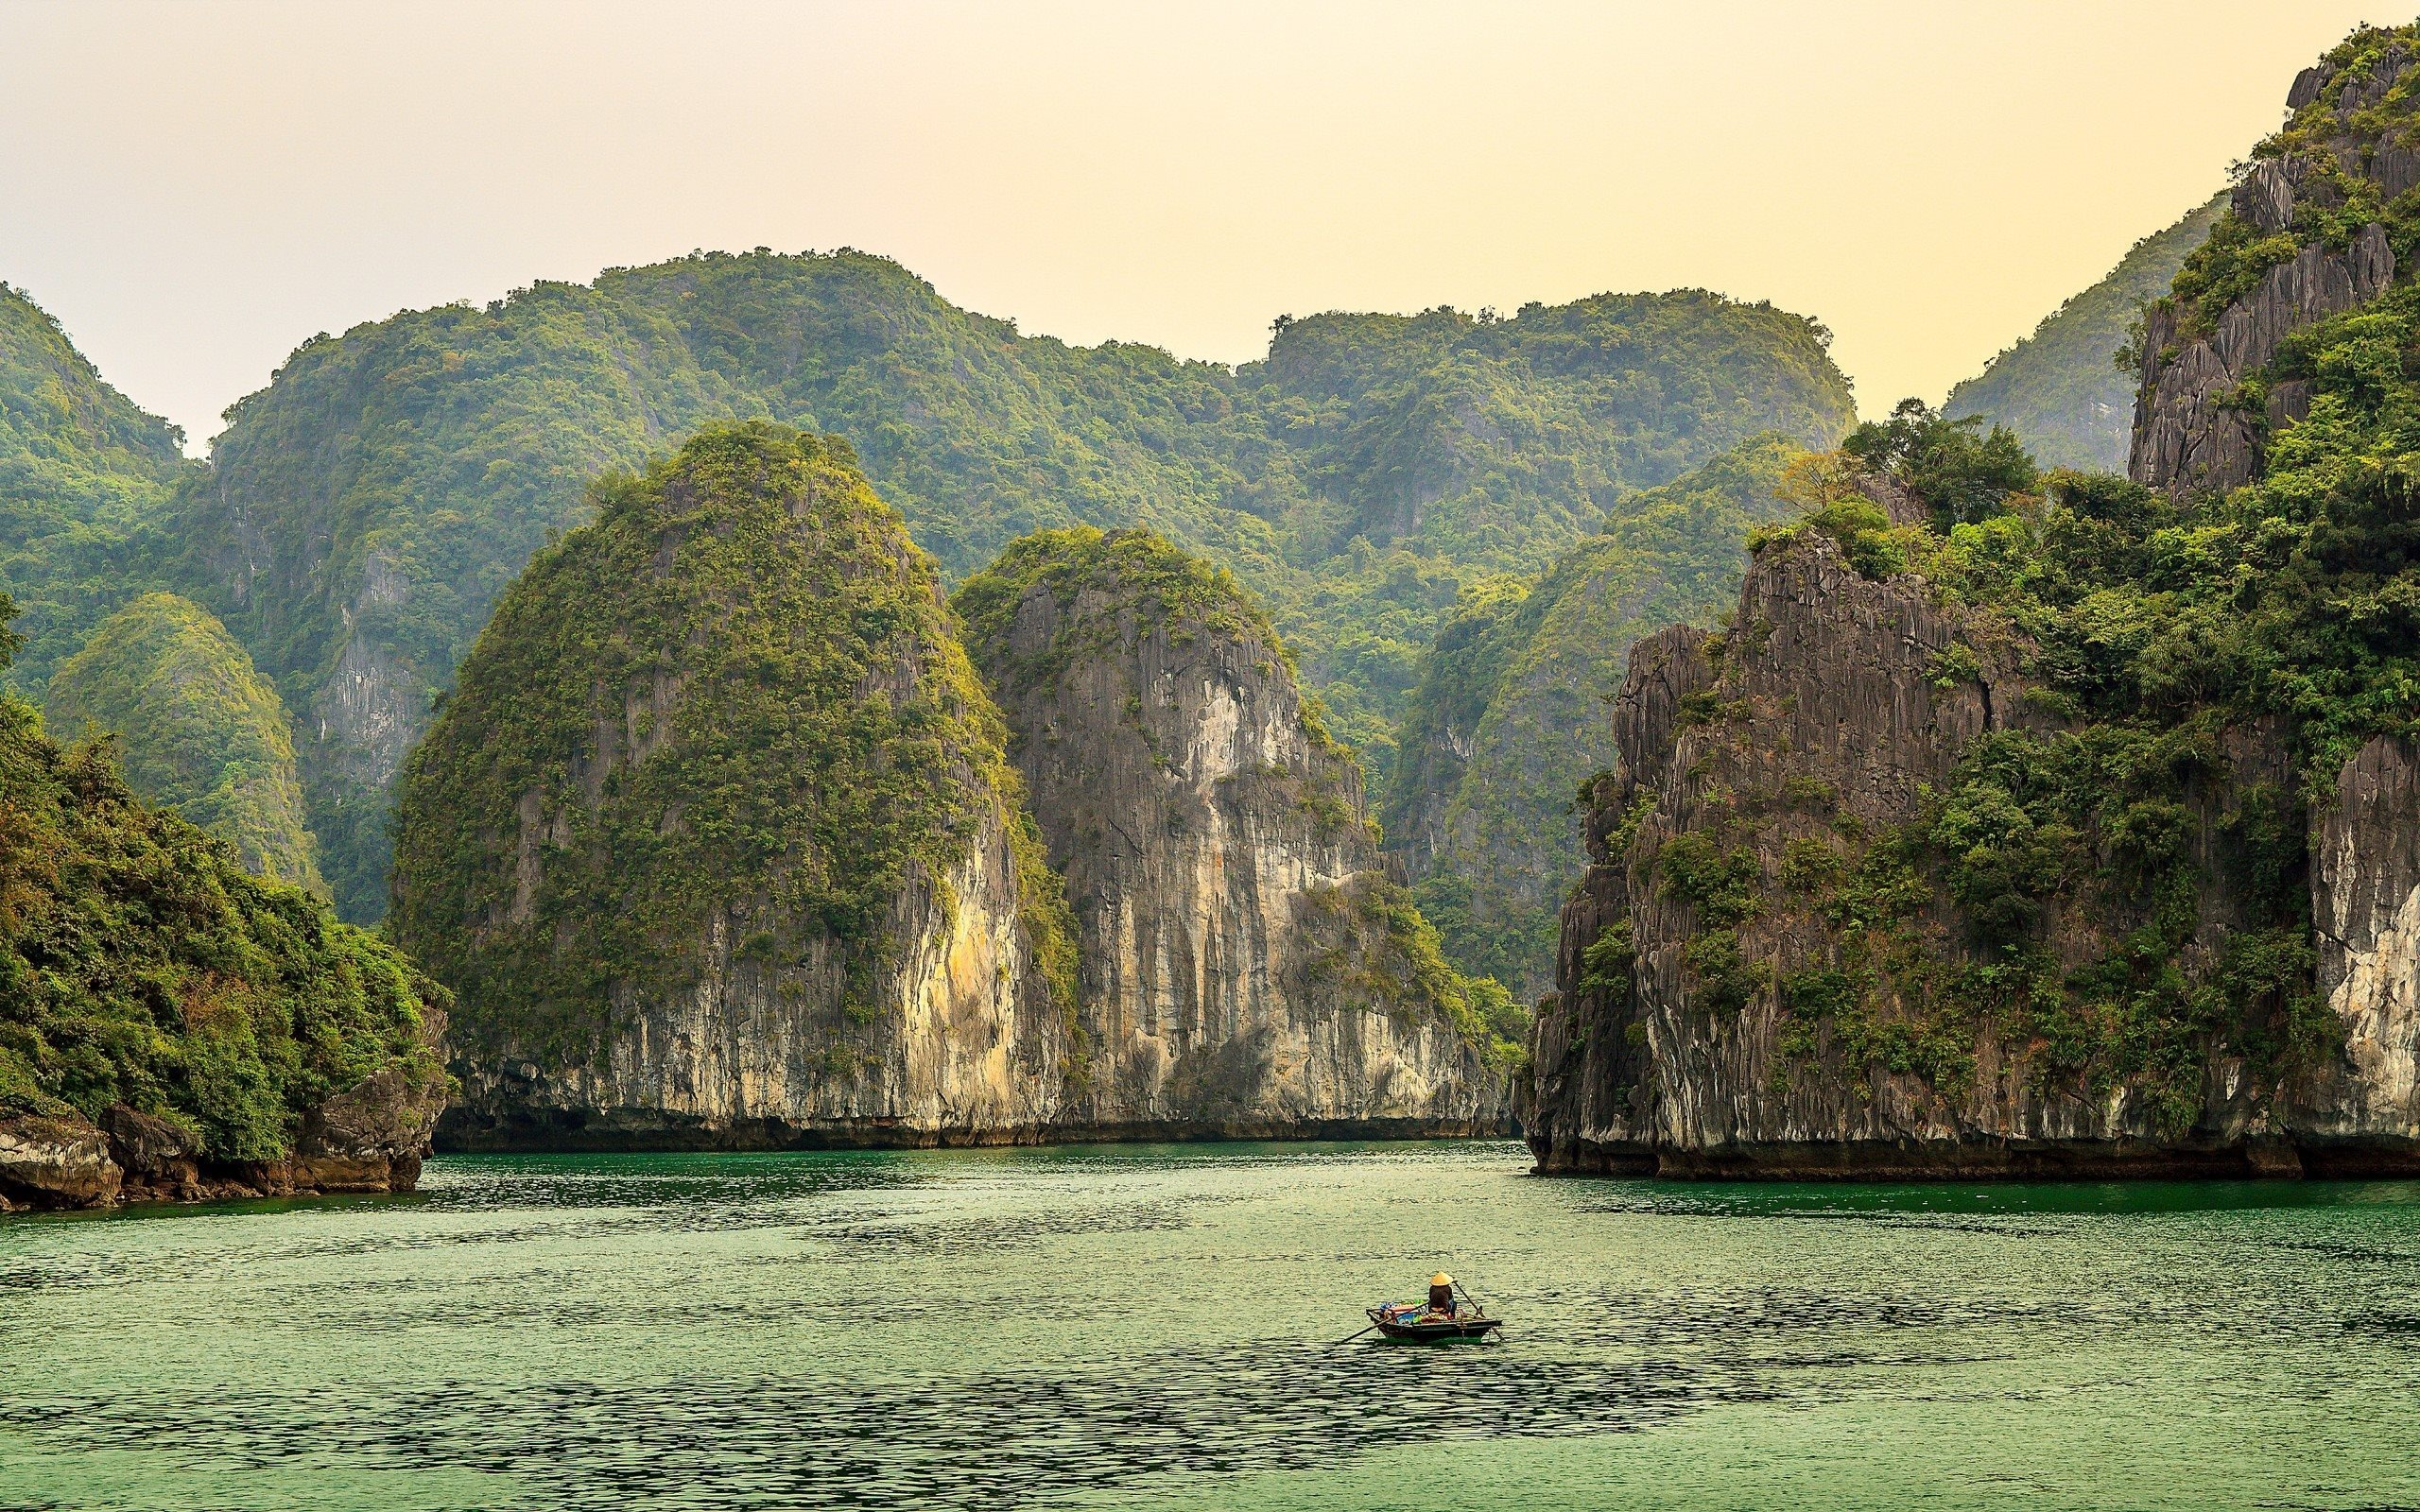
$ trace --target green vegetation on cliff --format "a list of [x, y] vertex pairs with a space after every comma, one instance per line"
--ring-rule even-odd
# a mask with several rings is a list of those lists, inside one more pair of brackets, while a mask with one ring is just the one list
[[2203, 244], [2228, 202], [2223, 193], [2162, 231], [2138, 241], [2111, 273], [2046, 317], [2031, 335], [1995, 356], [1980, 374], [1953, 387], [1941, 410], [1951, 418], [1977, 417], [2022, 436], [2036, 457], [2047, 466], [2116, 471], [2125, 465], [2132, 422], [2136, 375], [2115, 361], [2133, 340], [2145, 305], [2165, 294], [2188, 255]]
[[80, 736], [89, 726], [117, 737], [125, 779], [147, 801], [170, 810], [233, 843], [247, 867], [323, 893], [303, 813], [285, 708], [222, 626], [199, 607], [170, 593], [152, 593], [134, 600], [101, 624], [80, 650], [57, 665], [43, 699], [47, 726], [60, 736]]
[[[960, 585], [950, 603], [966, 627], [970, 643], [983, 646], [1022, 683], [1054, 679], [1077, 657], [1104, 651], [1117, 620], [1131, 613], [1146, 626], [1170, 625], [1187, 640], [1205, 632], [1254, 639], [1289, 668], [1295, 664], [1266, 612], [1228, 570], [1176, 547], [1163, 537], [1143, 529], [1109, 531], [1081, 525], [1030, 534], [1012, 541], [995, 560]], [[1080, 595], [1094, 595], [1077, 627], [1028, 656], [1011, 651], [1016, 609], [1036, 586], [1046, 586], [1063, 610], [1074, 610]]]
[[[2254, 1106], [2342, 1043], [2342, 1027], [2316, 991], [2309, 850], [2314, 809], [2333, 801], [2345, 763], [2374, 736], [2420, 736], [2420, 292], [2406, 276], [2370, 302], [2284, 335], [2272, 358], [2189, 422], [2205, 430], [2250, 416], [2260, 468], [2242, 487], [2157, 491], [2112, 475], [2037, 471], [2009, 433], [1942, 420], [1912, 401], [1801, 473], [1813, 512], [1795, 529], [1827, 533], [1868, 576], [1911, 573], [1963, 622], [1962, 638], [1936, 661], [1938, 685], [1952, 688], [2005, 660], [2029, 682], [1904, 833], [1872, 835], [1841, 827], [1841, 846], [1810, 845], [1750, 904], [1811, 909], [1830, 929], [1827, 965], [1769, 982], [1792, 1020], [1786, 1041], [1809, 1051], [1825, 1033], [1873, 1068], [1921, 1074], [1947, 1091], [1969, 1083], [1979, 1032], [2021, 1048], [2038, 1078], [2139, 1094], [2168, 1135], [2182, 1134], [2208, 1105], [2210, 1067], [2233, 1057]], [[2317, 93], [2253, 159], [2279, 159], [2295, 208], [2273, 235], [2228, 210], [2185, 263], [2153, 318], [2181, 339], [2210, 335], [2273, 270], [2312, 248], [2342, 252], [2365, 225], [2384, 223], [2402, 268], [2420, 251], [2420, 190], [2385, 194], [2420, 102], [2409, 67], [2420, 27], [2359, 31], [2324, 60]], [[1893, 525], [1858, 473], [1884, 473], [1927, 507], [1923, 523]], [[1930, 899], [1954, 904], [1945, 937]], [[2266, 313], [2291, 328], [2290, 299]]]
[[1560, 903], [1580, 833], [1572, 796], [1582, 780], [1614, 759], [1607, 702], [1621, 684], [1629, 644], [1659, 627], [1678, 622], [1709, 624], [1736, 600], [1749, 532], [1789, 512], [1775, 491], [1786, 469], [1804, 450], [1786, 436], [1759, 436], [1668, 485], [1623, 499], [1602, 532], [1574, 547], [1531, 587], [1492, 582], [1467, 594], [1425, 660], [1423, 680], [1408, 705], [1396, 776], [1387, 788], [1383, 828], [1415, 880], [1414, 893], [1461, 971], [1496, 977], [1530, 998], [1552, 987]]
[[385, 785], [503, 589], [549, 535], [587, 518], [585, 483], [714, 420], [763, 418], [843, 436], [947, 577], [971, 573], [1019, 534], [1077, 524], [1149, 528], [1228, 566], [1267, 604], [1338, 724], [1385, 771], [1394, 718], [1425, 645], [1467, 580], [1542, 571], [1631, 490], [1656, 484], [1764, 429], [1826, 444], [1851, 421], [1850, 395], [1812, 321], [1700, 292], [1597, 298], [1515, 315], [1322, 316], [1280, 323], [1267, 360], [1233, 369], [1124, 343], [1080, 350], [957, 308], [894, 263], [847, 251], [829, 255], [710, 254], [602, 275], [593, 287], [544, 283], [491, 305], [414, 312], [301, 347], [268, 387], [236, 406], [208, 475], [182, 490], [174, 585], [216, 610], [315, 735], [300, 752], [324, 868], [349, 915], [380, 908]]
[[776, 975], [786, 992], [831, 994], [853, 1022], [870, 1020], [904, 941], [892, 936], [902, 900], [920, 887], [943, 901], [989, 811], [1007, 821], [1025, 896], [1021, 919], [1037, 961], [1068, 1009], [1075, 973], [1064, 904], [1023, 813], [998, 713], [977, 682], [939, 594], [937, 568], [863, 478], [845, 442], [756, 421], [710, 426], [639, 474], [609, 473], [591, 491], [596, 520], [544, 548], [506, 593], [401, 782], [394, 885], [396, 936], [462, 999], [457, 1040], [477, 1050], [574, 1059], [612, 1026], [613, 1005], [681, 992], [704, 970], [718, 927], [738, 931], [733, 954]]
[[[1806, 868], [1820, 907], [1846, 929], [1825, 979], [1780, 982], [1782, 996], [1809, 1036], [1820, 1019], [1879, 1064], [1953, 1085], [1968, 1074], [1978, 1023], [2035, 1045], [2045, 1074], [2134, 1086], [2179, 1130], [2202, 1106], [2204, 1067], [2218, 1049], [2239, 1055], [2267, 1086], [2323, 1050], [2334, 1024], [2313, 993], [2308, 812], [2370, 736], [2420, 734], [2420, 547], [2411, 479], [2420, 475], [2420, 384], [2405, 373], [2400, 353], [2420, 343], [2420, 292], [2406, 284], [2360, 309], [2290, 336], [2269, 374], [2312, 384], [2310, 416], [2273, 438], [2261, 479], [2229, 493], [2172, 497], [2110, 475], [2031, 472], [2005, 436], [1985, 437], [1912, 406], [1850, 438], [1850, 455], [1890, 473], [1933, 507], [1931, 523], [1894, 527], [1842, 482], [1805, 526], [1833, 534], [1867, 574], [1920, 573], [1936, 598], [1964, 609], [1970, 643], [1943, 661], [1944, 685], [1975, 676], [1994, 644], [2014, 646], [2033, 687], [2021, 724], [1977, 738], [1922, 823]], [[1936, 885], [1954, 902], [1977, 955], [1965, 964], [1923, 948], [1915, 921]], [[1916, 1011], [1881, 1014], [1887, 997]]]
[[72, 651], [94, 624], [130, 593], [128, 536], [164, 512], [179, 478], [198, 469], [182, 457], [180, 434], [164, 421], [141, 411], [103, 380], [50, 317], [19, 291], [0, 284], [0, 590], [10, 592], [22, 611], [23, 652], [7, 675], [11, 684], [38, 694], [55, 662]]
[[228, 843], [139, 799], [118, 773], [107, 742], [60, 747], [43, 735], [36, 710], [19, 695], [0, 690], [0, 1110], [97, 1118], [120, 1101], [189, 1128], [209, 1159], [233, 1162], [275, 1160], [290, 1153], [306, 1110], [377, 1073], [400, 1066], [415, 1087], [441, 1077], [424, 1014], [434, 991], [379, 937], [337, 921], [324, 902], [289, 885], [248, 873]]

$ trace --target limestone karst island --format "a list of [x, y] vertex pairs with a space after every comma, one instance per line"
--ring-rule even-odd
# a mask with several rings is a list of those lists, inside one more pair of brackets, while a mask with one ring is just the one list
[[0, 27], [0, 1512], [951, 1509], [2379, 1509], [2420, 1506], [2410, 1404], [2420, 1398], [2420, 19], [2355, 0], [1910, 7], [960, 5], [434, 6], [23, 0]]

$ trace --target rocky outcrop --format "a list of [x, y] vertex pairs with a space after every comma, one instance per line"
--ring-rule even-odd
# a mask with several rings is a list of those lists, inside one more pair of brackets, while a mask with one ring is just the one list
[[1063, 868], [1080, 931], [1080, 1059], [1053, 1129], [1067, 1134], [1471, 1133], [1502, 1125], [1507, 1084], [1468, 1027], [1467, 989], [1436, 959], [1434, 941], [1401, 890], [1384, 876], [1355, 762], [1307, 714], [1276, 636], [1230, 578], [1146, 533], [1077, 530], [1027, 539], [959, 593], [976, 658], [1009, 718], [1012, 747], [1055, 866]]
[[1459, 970], [1497, 979], [1527, 1004], [1553, 987], [1556, 920], [1581, 836], [1573, 792], [1614, 758], [1603, 713], [1623, 678], [1625, 650], [1638, 636], [1675, 620], [1707, 624], [1733, 605], [1746, 559], [1740, 541], [1752, 529], [1793, 512], [1774, 492], [1787, 468], [1806, 453], [1797, 440], [1768, 433], [1666, 485], [1627, 496], [1603, 531], [1571, 549], [1525, 592], [1491, 584], [1464, 592], [1456, 613], [1425, 655], [1386, 796], [1385, 843]]
[[[442, 1079], [421, 1079], [392, 1065], [307, 1111], [290, 1155], [265, 1161], [230, 1161], [211, 1159], [200, 1137], [175, 1121], [116, 1104], [106, 1109], [97, 1125], [75, 1116], [0, 1115], [0, 1208], [80, 1209], [146, 1202], [194, 1202], [333, 1194], [404, 1193], [414, 1190], [448, 1091]], [[442, 1029], [441, 1017], [427, 1025], [432, 1041]]]
[[[2380, 298], [2398, 274], [2383, 200], [2420, 182], [2400, 120], [2415, 96], [2413, 32], [2359, 32], [2293, 89], [2295, 116], [2234, 192], [2228, 215], [2150, 319], [2133, 465], [2136, 480], [2172, 494], [2155, 504], [2110, 482], [2072, 481], [2007, 501], [2013, 560], [2039, 542], [2047, 594], [2004, 591], [1924, 535], [1895, 554], [1926, 511], [1868, 477], [1863, 490], [1900, 531], [1841, 524], [1830, 511], [1763, 549], [1724, 635], [1673, 628], [1636, 645], [1611, 719], [1619, 765], [1593, 786], [1586, 874], [1564, 912], [1557, 994], [1537, 1015], [1523, 1120], [1541, 1170], [1836, 1177], [2420, 1173], [2420, 742], [2385, 734], [2316, 782], [2346, 735], [2397, 720], [2340, 644], [2308, 648], [2262, 620], [2278, 595], [2399, 592], [2397, 551], [2325, 512], [2272, 584], [2265, 562], [2238, 561], [2230, 591], [2164, 576], [2152, 590], [2127, 545], [2169, 520], [2235, 524], [2212, 491], [2260, 478], [2267, 438], [2346, 393], [2342, 378], [2294, 333]], [[2258, 602], [2243, 643], [2365, 713], [2337, 723], [2212, 679], [2162, 682], [2147, 667], [2208, 669], [2172, 647], [2133, 662], [2115, 644], [2130, 633], [2174, 637], [2189, 616], [2160, 593], [2200, 607]], [[1893, 564], [1937, 561], [1943, 588]]]
[[1071, 1044], [1063, 901], [1031, 834], [997, 722], [953, 631], [933, 568], [838, 444], [773, 425], [711, 426], [645, 475], [601, 494], [600, 519], [540, 558], [507, 593], [403, 779], [393, 916], [397, 932], [460, 997], [452, 1063], [464, 1090], [441, 1134], [450, 1147], [639, 1148], [970, 1143], [1033, 1138], [1059, 1108]]
[[[2026, 696], [2022, 647], [1935, 602], [1919, 577], [1864, 578], [1818, 533], [1767, 550], [1744, 584], [1736, 631], [1723, 639], [1678, 627], [1637, 644], [1613, 713], [1618, 771], [1599, 783], [1588, 830], [1589, 868], [1564, 912], [1559, 995], [1539, 1011], [1522, 1121], [1542, 1171], [1905, 1179], [1928, 1176], [2199, 1175], [2411, 1166], [2420, 891], [2420, 765], [2406, 744], [2377, 743], [2350, 767], [2313, 870], [2322, 920], [2322, 984], [2351, 1039], [2342, 1067], [2282, 1082], [2221, 1034], [2177, 1108], [2141, 1081], [2068, 1073], [2015, 1008], [1945, 1009], [1920, 984], [1993, 979], [1960, 973], [1996, 965], [1930, 871], [1895, 866], [1890, 846], [1951, 782], [1962, 756], [1986, 731], [2053, 728]], [[2224, 737], [2226, 776], [2197, 786], [2187, 808], [2206, 863], [2201, 922], [2184, 952], [2188, 970], [2202, 971], [2253, 918], [2221, 862], [2248, 791], [2273, 789], [2286, 774], [2273, 733], [2243, 727]], [[2111, 947], [2135, 921], [2076, 908], [2048, 919], [2043, 934], [2067, 971]], [[1729, 900], [1689, 882], [1683, 847], [1702, 872], [1711, 863], [1741, 891]]]
[[[2346, 232], [2341, 224], [2348, 206], [2391, 200], [2420, 180], [2420, 152], [2355, 118], [2402, 86], [2414, 60], [2400, 46], [2388, 48], [2364, 69], [2309, 69], [2297, 78], [2288, 100], [2295, 118], [2274, 155], [2259, 158], [2232, 192], [2229, 215], [2204, 260], [2271, 260], [2251, 290], [2220, 306], [2212, 297], [2164, 299], [2147, 313], [2141, 349], [2143, 364], [2128, 472], [2140, 483], [2174, 491], [2232, 489], [2257, 477], [2265, 438], [2302, 418], [2308, 396], [2290, 385], [2262, 394], [2249, 390], [2292, 332], [2367, 303], [2394, 282], [2398, 263], [2384, 224], [2373, 218]], [[2281, 262], [2263, 249], [2290, 237], [2302, 245]]]
[[2345, 1036], [2344, 1056], [2325, 1069], [2302, 1118], [2308, 1160], [2335, 1169], [2420, 1166], [2420, 749], [2409, 739], [2380, 737], [2370, 742], [2344, 766], [2330, 800], [2314, 817], [2311, 889], [2318, 952], [2317, 987]]
[[80, 1119], [15, 1115], [0, 1119], [0, 1204], [66, 1208], [97, 1207], [115, 1201], [121, 1189], [122, 1171], [111, 1159], [108, 1137], [99, 1129]]
[[886, 932], [904, 945], [863, 999], [854, 999], [838, 951], [813, 945], [797, 964], [767, 962], [748, 950], [749, 937], [788, 921], [760, 900], [715, 910], [691, 944], [697, 973], [673, 992], [610, 984], [611, 1029], [586, 1053], [549, 1062], [512, 1038], [464, 1046], [453, 1064], [464, 1091], [441, 1131], [450, 1149], [650, 1149], [980, 1144], [1033, 1141], [1059, 1111], [1071, 1035], [1038, 975], [1023, 920], [1009, 812], [994, 806], [952, 870], [902, 891], [885, 919]]
[[1354, 762], [1306, 713], [1281, 646], [1232, 581], [1150, 535], [1077, 530], [1027, 539], [959, 594], [1010, 714], [1005, 728], [936, 592], [934, 571], [836, 445], [774, 426], [716, 427], [608, 499], [596, 525], [572, 535], [511, 588], [405, 778], [394, 915], [398, 932], [459, 996], [453, 1065], [464, 1091], [440, 1133], [447, 1148], [634, 1148], [996, 1143], [1069, 1137], [1468, 1132], [1500, 1127], [1508, 1092], [1487, 998], [1449, 970], [1404, 892], [1381, 875]]

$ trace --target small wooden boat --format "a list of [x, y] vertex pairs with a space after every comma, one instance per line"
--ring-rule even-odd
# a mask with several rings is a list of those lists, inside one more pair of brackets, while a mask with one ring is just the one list
[[1486, 1316], [1476, 1305], [1457, 1309], [1451, 1316], [1427, 1308], [1425, 1304], [1390, 1304], [1366, 1310], [1374, 1327], [1386, 1338], [1409, 1342], [1438, 1342], [1483, 1339], [1501, 1326], [1501, 1319]]

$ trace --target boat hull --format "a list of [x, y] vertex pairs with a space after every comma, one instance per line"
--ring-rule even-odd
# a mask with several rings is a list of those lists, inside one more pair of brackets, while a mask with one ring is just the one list
[[1373, 1315], [1373, 1322], [1383, 1337], [1393, 1341], [1410, 1343], [1435, 1343], [1482, 1340], [1501, 1326], [1501, 1319], [1475, 1318], [1424, 1323], [1388, 1320]]

